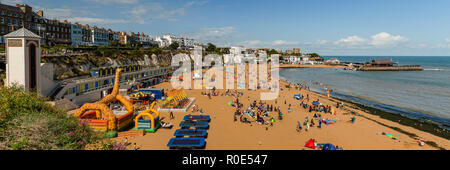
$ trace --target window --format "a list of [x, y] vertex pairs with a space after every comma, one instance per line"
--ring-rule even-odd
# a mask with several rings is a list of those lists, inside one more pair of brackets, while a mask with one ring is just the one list
[[5, 33], [5, 27], [1, 27], [1, 28], [0, 32], [3, 33]]
[[8, 19], [8, 25], [12, 24], [11, 23], [11, 19], [9, 17]]
[[0, 19], [0, 23], [4, 24], [4, 17], [1, 17]]

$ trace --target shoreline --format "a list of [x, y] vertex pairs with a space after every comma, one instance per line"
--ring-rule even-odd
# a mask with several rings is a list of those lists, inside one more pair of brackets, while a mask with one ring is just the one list
[[[441, 137], [445, 139], [450, 140], [450, 131], [446, 130], [447, 129], [441, 127], [437, 124], [428, 122], [423, 122], [418, 119], [410, 118], [399, 114], [386, 111], [380, 109], [375, 107], [367, 106], [363, 104], [348, 100], [344, 99], [337, 98], [330, 95], [329, 100], [334, 102], [341, 101], [347, 104], [347, 106], [353, 109], [359, 110], [372, 115], [377, 116], [382, 119], [387, 120], [398, 123], [405, 126], [408, 126], [417, 130]], [[353, 115], [361, 116], [372, 121], [401, 133], [407, 135], [412, 138], [418, 139], [420, 137], [414, 133], [409, 132], [397, 127], [387, 125], [378, 121], [368, 117], [361, 114], [356, 113], [351, 110], [347, 110]], [[433, 141], [422, 140], [427, 144], [437, 149], [442, 150], [447, 150]], [[323, 94], [319, 92], [310, 90], [309, 92], [314, 93], [325, 98], [327, 98], [326, 94]], [[287, 84], [291, 84], [285, 80], [279, 80]]]
[[[369, 106], [356, 102], [344, 99], [334, 97], [330, 95], [329, 100], [334, 101], [342, 101], [348, 105], [346, 106], [354, 106], [350, 108], [360, 110], [373, 115], [378, 116], [383, 119], [392, 121], [397, 122], [402, 125], [408, 126], [421, 131], [425, 132], [450, 140], [450, 132], [444, 128], [440, 127], [438, 124], [434, 123], [426, 122], [422, 122], [421, 120], [407, 117], [399, 114], [386, 111], [375, 107]], [[407, 132], [398, 128], [386, 125], [377, 121], [372, 119], [371, 121], [377, 122], [379, 124], [405, 134], [411, 137], [415, 138], [419, 137], [416, 134]], [[434, 146], [439, 149], [444, 149], [435, 143], [431, 141], [423, 141]], [[326, 95], [316, 91], [309, 91], [315, 93], [324, 97]], [[355, 111], [350, 111], [352, 115], [364, 116], [353, 112]], [[283, 80], [279, 80], [287, 83], [289, 83]], [[366, 117], [364, 118], [371, 119]]]

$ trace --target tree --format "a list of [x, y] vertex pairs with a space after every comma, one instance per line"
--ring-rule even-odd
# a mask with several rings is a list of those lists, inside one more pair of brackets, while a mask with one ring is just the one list
[[310, 56], [310, 60], [320, 61], [324, 61], [324, 58], [319, 55], [320, 54], [314, 53], [309, 54]]
[[206, 51], [209, 52], [215, 52], [217, 47], [213, 44], [212, 43], [208, 43], [207, 46]]
[[173, 43], [169, 45], [169, 49], [172, 50], [177, 50], [179, 46], [178, 42], [173, 42]]
[[273, 50], [268, 51], [267, 55], [268, 53], [268, 57], [269, 56], [273, 54], [279, 54], [278, 51], [274, 50], [276, 49], [271, 49]]

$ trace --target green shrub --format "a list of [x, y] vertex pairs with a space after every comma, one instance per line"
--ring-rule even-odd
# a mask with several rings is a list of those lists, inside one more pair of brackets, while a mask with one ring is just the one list
[[33, 92], [25, 92], [22, 88], [14, 87], [0, 88], [0, 149], [31, 150], [65, 150], [84, 149], [87, 144], [94, 144], [103, 138], [92, 131], [89, 127], [82, 125], [78, 119], [72, 116], [68, 116], [65, 111], [53, 107], [46, 103], [43, 97]]

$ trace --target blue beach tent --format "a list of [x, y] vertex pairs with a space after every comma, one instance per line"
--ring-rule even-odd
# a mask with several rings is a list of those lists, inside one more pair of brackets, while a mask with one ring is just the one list
[[332, 144], [325, 144], [322, 149], [323, 150], [336, 150], [335, 146]]

